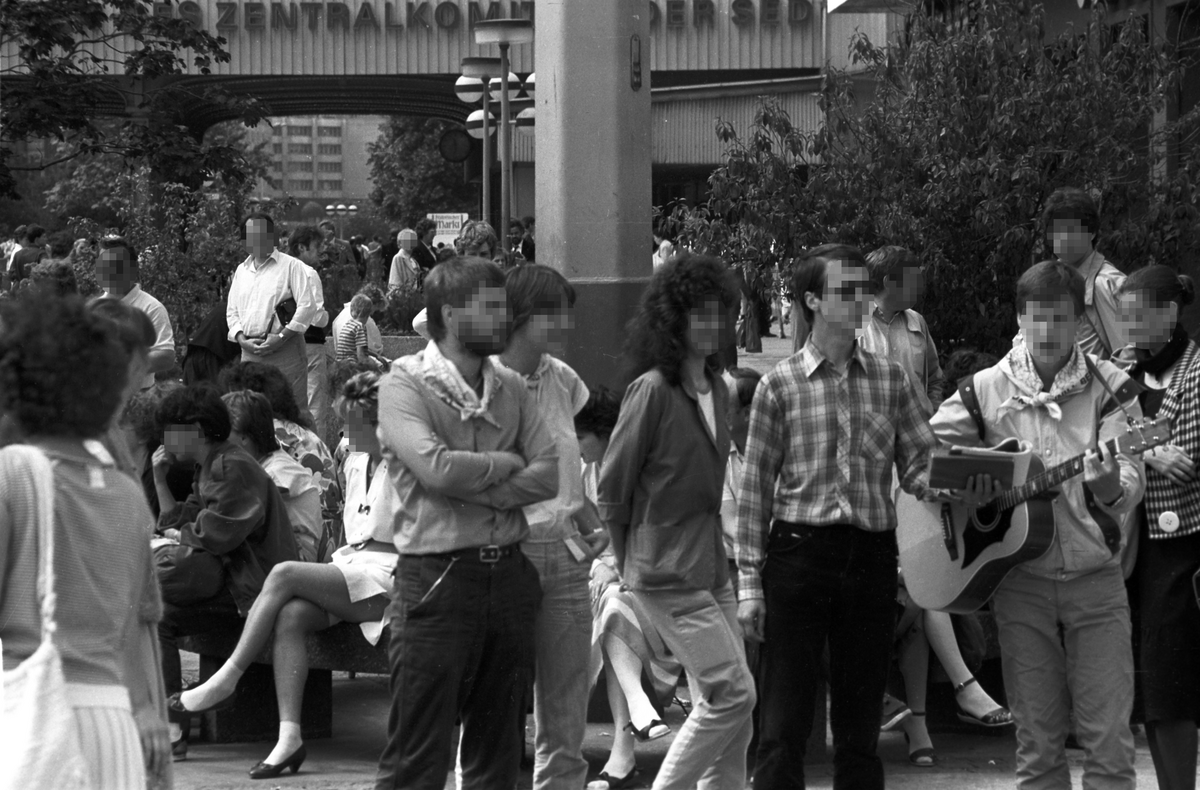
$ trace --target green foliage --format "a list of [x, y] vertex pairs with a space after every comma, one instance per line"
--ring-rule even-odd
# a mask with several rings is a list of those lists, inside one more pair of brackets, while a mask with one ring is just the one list
[[[239, 148], [201, 142], [184, 121], [183, 108], [200, 102], [224, 108], [252, 126], [264, 113], [256, 100], [231, 96], [216, 87], [183, 87], [170, 81], [190, 64], [206, 75], [214, 64], [229, 61], [224, 39], [215, 37], [182, 19], [156, 14], [153, 0], [0, 0], [0, 70], [0, 113], [6, 121], [0, 129], [0, 196], [18, 196], [14, 171], [36, 171], [76, 157], [112, 153], [196, 188], [216, 174], [230, 181], [242, 181], [249, 175]], [[16, 162], [18, 142], [54, 138], [64, 146], [53, 158]], [[131, 112], [135, 116], [116, 124], [102, 120], [114, 110]]]
[[412, 321], [425, 306], [424, 293], [412, 285], [388, 291], [385, 309], [374, 316], [382, 334], [409, 335], [413, 334]]
[[[831, 72], [819, 98], [827, 120], [815, 134], [796, 130], [776, 100], [765, 99], [744, 139], [726, 123], [716, 133], [727, 145], [726, 163], [710, 178], [711, 198], [705, 206], [675, 212], [684, 241], [742, 264], [752, 282], [764, 282], [770, 268], [817, 244], [836, 240], [869, 249], [894, 243], [914, 249], [926, 264], [928, 287], [922, 309], [944, 353], [963, 345], [1003, 353], [1015, 329], [1014, 282], [1030, 263], [1047, 255], [1038, 221], [1044, 201], [1056, 187], [1080, 186], [1099, 198], [1103, 223], [1098, 247], [1126, 270], [1152, 262], [1182, 267], [1192, 264], [1200, 234], [1196, 179], [1200, 169], [1196, 112], [1173, 123], [1151, 124], [1177, 85], [1179, 65], [1160, 42], [1147, 41], [1138, 25], [1107, 26], [1098, 10], [1082, 33], [1047, 40], [1041, 5], [1009, 0], [974, 0], [967, 24], [948, 24], [919, 12], [910, 18], [906, 37], [884, 48], [856, 35], [850, 49], [866, 75]], [[1170, 179], [1160, 169], [1171, 144], [1181, 155]]]
[[476, 204], [477, 187], [464, 182], [462, 165], [445, 161], [438, 150], [438, 142], [443, 132], [456, 125], [444, 120], [392, 116], [383, 126], [378, 140], [368, 145], [369, 158], [374, 186], [370, 198], [383, 216], [411, 227], [428, 213], [452, 212], [470, 212]]

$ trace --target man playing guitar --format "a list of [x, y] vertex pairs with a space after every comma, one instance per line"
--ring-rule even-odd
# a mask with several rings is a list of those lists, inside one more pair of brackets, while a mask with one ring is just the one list
[[[1075, 711], [1077, 735], [1085, 750], [1083, 786], [1116, 790], [1135, 787], [1134, 742], [1128, 725], [1134, 692], [1130, 615], [1120, 562], [1120, 549], [1128, 540], [1126, 516], [1141, 500], [1145, 483], [1142, 461], [1104, 449], [1104, 443], [1126, 433], [1126, 419], [1141, 420], [1142, 413], [1126, 375], [1109, 362], [1087, 357], [1076, 342], [1076, 326], [1084, 310], [1084, 279], [1077, 270], [1059, 261], [1046, 261], [1033, 266], [1018, 280], [1016, 301], [1023, 337], [998, 365], [976, 374], [973, 390], [979, 411], [973, 416], [961, 390], [943, 403], [931, 423], [938, 440], [951, 445], [992, 446], [1012, 437], [1028, 443], [1048, 467], [1085, 452], [1082, 477], [1068, 478], [1043, 518], [1052, 517], [1058, 529], [1045, 554], [1016, 566], [996, 588], [993, 605], [999, 632], [1005, 688], [1017, 728], [1017, 779], [1019, 788], [1070, 788], [1071, 782], [1064, 744], [1070, 728], [1069, 713]], [[968, 506], [983, 507], [1002, 492], [988, 475], [971, 478], [961, 497]]]

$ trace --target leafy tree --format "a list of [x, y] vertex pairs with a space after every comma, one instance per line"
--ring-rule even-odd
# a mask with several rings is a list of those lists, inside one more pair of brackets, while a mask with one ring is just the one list
[[[711, 198], [705, 206], [676, 212], [686, 242], [723, 254], [765, 281], [764, 271], [819, 243], [837, 240], [869, 249], [895, 243], [915, 250], [926, 264], [928, 288], [922, 309], [943, 352], [964, 344], [1002, 353], [1015, 330], [1014, 282], [1030, 263], [1047, 255], [1037, 219], [1045, 199], [1057, 186], [1081, 186], [1099, 198], [1102, 208], [1101, 250], [1126, 269], [1152, 262], [1190, 268], [1200, 239], [1199, 148], [1200, 110], [1167, 124], [1152, 124], [1178, 84], [1180, 65], [1161, 42], [1147, 40], [1140, 25], [1107, 26], [1098, 10], [1082, 32], [1047, 38], [1042, 5], [1022, 0], [972, 0], [964, 23], [949, 23], [920, 11], [912, 16], [902, 39], [881, 45], [856, 35], [850, 49], [869, 79], [832, 72], [820, 95], [826, 123], [814, 134], [797, 130], [775, 100], [764, 101], [744, 139], [726, 123], [716, 131], [727, 144], [726, 162], [710, 178]], [[1180, 153], [1180, 164], [1169, 179], [1160, 170], [1170, 146]]]
[[[182, 108], [197, 101], [223, 105], [252, 126], [262, 116], [260, 105], [254, 99], [235, 98], [215, 88], [187, 88], [174, 79], [190, 63], [206, 75], [214, 62], [228, 62], [223, 40], [197, 28], [184, 19], [156, 14], [153, 0], [0, 0], [0, 112], [6, 120], [0, 131], [0, 196], [17, 197], [13, 170], [39, 170], [80, 156], [110, 153], [136, 163], [147, 163], [157, 175], [196, 188], [217, 173], [232, 181], [246, 178], [241, 151], [223, 144], [204, 145], [185, 123]], [[19, 142], [54, 138], [63, 145], [54, 159], [14, 163]], [[114, 105], [131, 109], [135, 116], [114, 125], [101, 119]]]
[[437, 147], [442, 133], [456, 125], [444, 120], [392, 116], [383, 126], [378, 140], [368, 145], [369, 158], [374, 186], [370, 198], [384, 216], [411, 227], [428, 213], [443, 212], [470, 212], [476, 203], [477, 189], [464, 181], [461, 165], [444, 160]]

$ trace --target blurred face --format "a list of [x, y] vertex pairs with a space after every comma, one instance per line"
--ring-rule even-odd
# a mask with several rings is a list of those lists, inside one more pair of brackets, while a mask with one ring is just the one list
[[377, 424], [369, 419], [364, 408], [358, 404], [351, 404], [347, 410], [345, 433], [351, 452], [365, 453], [375, 456], [379, 456], [381, 451], [376, 432]]
[[1151, 293], [1144, 291], [1121, 294], [1118, 298], [1118, 331], [1123, 337], [1125, 343], [1141, 349], [1154, 350], [1169, 341], [1178, 319], [1178, 306], [1174, 301], [1163, 305], [1156, 304]]
[[566, 354], [569, 337], [574, 325], [572, 308], [568, 307], [564, 298], [557, 307], [546, 312], [535, 313], [528, 319], [528, 337], [539, 351], [561, 358]]
[[905, 267], [898, 274], [898, 279], [886, 279], [884, 290], [880, 295], [880, 299], [886, 299], [892, 308], [898, 311], [913, 308], [923, 296], [925, 288], [924, 274], [920, 268], [912, 267]]
[[206, 441], [199, 424], [178, 424], [168, 425], [164, 433], [163, 447], [178, 460], [191, 460], [197, 462], [201, 461], [206, 450]]
[[725, 312], [720, 300], [714, 296], [710, 296], [689, 311], [687, 336], [688, 344], [692, 353], [702, 356], [707, 356], [720, 350], [722, 324]]
[[98, 253], [95, 264], [96, 281], [106, 290], [127, 292], [136, 283], [136, 276], [135, 263], [131, 258], [129, 250], [123, 247], [104, 249]]
[[331, 224], [323, 224], [318, 227], [320, 231], [326, 240], [331, 239], [334, 235], [334, 226]]
[[869, 316], [871, 297], [870, 283], [866, 268], [860, 264], [840, 259], [830, 259], [827, 263], [824, 296], [818, 297], [811, 292], [806, 292], [805, 297], [810, 308], [816, 313], [821, 314], [828, 325], [839, 332], [856, 332], [861, 330]]
[[1018, 316], [1019, 324], [1024, 333], [1026, 345], [1034, 361], [1041, 365], [1052, 366], [1064, 361], [1068, 358], [1074, 343], [1078, 321], [1073, 300], [1067, 295], [1054, 300], [1027, 301], [1023, 312]]
[[1051, 246], [1055, 255], [1064, 263], [1073, 264], [1078, 262], [1092, 250], [1092, 234], [1087, 228], [1084, 222], [1078, 219], [1065, 218], [1053, 220], [1051, 224], [1050, 235]]
[[265, 258], [274, 250], [275, 238], [273, 230], [269, 229], [267, 220], [260, 218], [254, 218], [247, 221], [245, 227], [246, 231], [245, 248], [249, 254], [258, 258]]
[[608, 445], [608, 440], [600, 438], [597, 434], [590, 432], [577, 433], [582, 458], [585, 463], [598, 463], [602, 460]]
[[422, 242], [427, 245], [432, 245], [434, 237], [436, 236], [437, 229], [435, 227], [427, 230], [425, 234], [421, 238]]
[[478, 288], [460, 309], [449, 305], [443, 306], [443, 316], [445, 325], [458, 339], [465, 349], [479, 357], [502, 353], [507, 344], [510, 322], [506, 291], [501, 287], [484, 285]]

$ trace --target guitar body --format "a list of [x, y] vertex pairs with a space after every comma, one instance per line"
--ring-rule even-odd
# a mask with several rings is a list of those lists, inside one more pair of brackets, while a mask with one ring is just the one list
[[[900, 490], [897, 503], [897, 539], [905, 586], [915, 602], [923, 608], [963, 614], [975, 611], [987, 601], [1004, 578], [1015, 566], [1043, 555], [1055, 541], [1056, 531], [1052, 502], [1055, 494], [1049, 493], [1031, 498], [1007, 510], [990, 507], [976, 511], [957, 503], [924, 502]], [[1015, 457], [1014, 487], [1043, 472], [1044, 464], [1025, 444], [1011, 438], [991, 449], [1013, 452]]]

